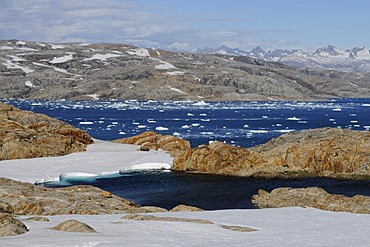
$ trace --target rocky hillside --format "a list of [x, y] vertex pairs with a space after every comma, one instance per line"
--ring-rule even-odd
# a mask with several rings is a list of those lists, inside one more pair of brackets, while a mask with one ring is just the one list
[[54, 119], [42, 114], [36, 114], [32, 112], [20, 110], [10, 105], [0, 102], [0, 160], [43, 157], [64, 155], [75, 152], [84, 151], [87, 145], [93, 142], [92, 138], [85, 132], [74, 127], [64, 122]]
[[256, 100], [279, 99], [319, 99], [337, 97], [370, 97], [370, 75], [306, 69], [304, 70], [294, 69], [278, 63], [270, 62], [244, 56], [214, 55], [174, 52], [152, 49], [144, 49], [122, 44], [89, 44], [81, 43], [55, 44], [14, 40], [0, 40], [0, 98], [77, 99], [125, 99], [188, 100]]

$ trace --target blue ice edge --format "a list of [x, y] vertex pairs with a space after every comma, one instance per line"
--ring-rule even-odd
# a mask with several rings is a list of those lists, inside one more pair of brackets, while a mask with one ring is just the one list
[[[106, 179], [117, 178], [127, 176], [131, 176], [135, 173], [144, 171], [148, 172], [149, 171], [156, 171], [160, 170], [165, 171], [170, 171], [171, 165], [163, 163], [162, 166], [152, 166], [146, 167], [134, 166], [123, 169], [116, 172], [103, 172], [99, 174], [86, 173], [80, 172], [75, 172], [63, 173], [59, 175], [59, 177], [54, 178], [37, 180], [34, 184], [37, 185], [49, 187], [65, 187], [74, 185], [80, 183], [86, 184], [90, 184], [95, 182], [100, 179]], [[156, 165], [160, 165], [160, 163], [155, 163]]]

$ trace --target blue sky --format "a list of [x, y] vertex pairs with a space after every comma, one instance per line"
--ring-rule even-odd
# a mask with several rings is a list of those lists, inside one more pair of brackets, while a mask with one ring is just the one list
[[98, 43], [96, 42], [126, 43], [138, 46], [193, 51], [198, 48], [215, 47], [222, 45], [249, 50], [259, 45], [266, 50], [279, 48], [298, 49], [313, 51], [318, 48], [329, 44], [345, 49], [361, 46], [370, 47], [370, 33], [368, 29], [370, 22], [370, 1], [364, 0], [341, 1], [337, 0], [229, 0], [225, 1], [217, 0], [132, 0], [0, 0], [0, 39], [7, 39], [15, 38], [19, 39], [52, 42], [70, 42], [77, 41]]

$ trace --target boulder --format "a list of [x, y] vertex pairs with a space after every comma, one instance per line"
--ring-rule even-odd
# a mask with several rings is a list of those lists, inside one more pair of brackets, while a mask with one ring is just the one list
[[258, 194], [252, 197], [252, 202], [260, 208], [297, 207], [311, 207], [331, 211], [336, 211], [367, 214], [370, 214], [370, 197], [368, 196], [357, 195], [352, 197], [348, 197], [343, 195], [333, 194], [329, 194], [323, 189], [319, 187], [300, 188], [296, 189], [287, 187], [283, 188], [278, 188], [273, 190], [269, 193], [262, 189], [258, 191]]
[[140, 145], [141, 146], [140, 150], [155, 149], [155, 150], [162, 149], [166, 151], [173, 157], [174, 157], [183, 152], [191, 149], [190, 144], [188, 141], [179, 138], [174, 136], [168, 135], [162, 135], [158, 133], [152, 131], [148, 131], [132, 137], [115, 140], [114, 142], [128, 144]]
[[0, 213], [0, 237], [9, 236], [14, 236], [26, 233], [28, 230], [27, 226], [23, 224], [23, 223], [9, 215], [4, 213]]
[[50, 220], [48, 218], [44, 217], [36, 216], [32, 216], [34, 217], [30, 217], [24, 220], [32, 221], [43, 222], [49, 222]]
[[85, 223], [75, 220], [71, 219], [73, 220], [68, 220], [61, 223], [49, 229], [60, 231], [71, 232], [77, 232], [92, 233], [96, 233], [96, 231], [90, 226]]
[[93, 143], [92, 137], [85, 132], [59, 120], [51, 118], [45, 115], [21, 110], [13, 106], [0, 102], [0, 160], [57, 156], [65, 155], [70, 153], [84, 151], [87, 145]]
[[205, 211], [202, 209], [197, 207], [184, 205], [177, 205], [177, 206], [171, 209], [170, 211], [173, 212], [179, 212], [190, 211], [188, 212]]

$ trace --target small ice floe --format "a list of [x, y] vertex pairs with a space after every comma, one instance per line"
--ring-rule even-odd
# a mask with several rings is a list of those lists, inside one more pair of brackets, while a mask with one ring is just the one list
[[268, 133], [268, 131], [266, 130], [251, 130], [248, 132], [256, 134], [261, 134]]
[[300, 121], [301, 119], [294, 116], [292, 117], [290, 117], [285, 120], [294, 121]]
[[165, 131], [169, 130], [167, 127], [159, 126], [155, 128], [155, 130], [160, 131]]
[[195, 103], [194, 102], [193, 106], [203, 106], [210, 105], [204, 101], [200, 101]]
[[214, 133], [209, 131], [207, 132], [201, 132], [198, 134], [205, 135], [213, 135]]
[[283, 130], [275, 130], [275, 132], [282, 133], [288, 133], [296, 131], [293, 129], [285, 129]]
[[94, 123], [95, 122], [87, 121], [82, 121], [78, 123], [81, 125], [93, 125]]

